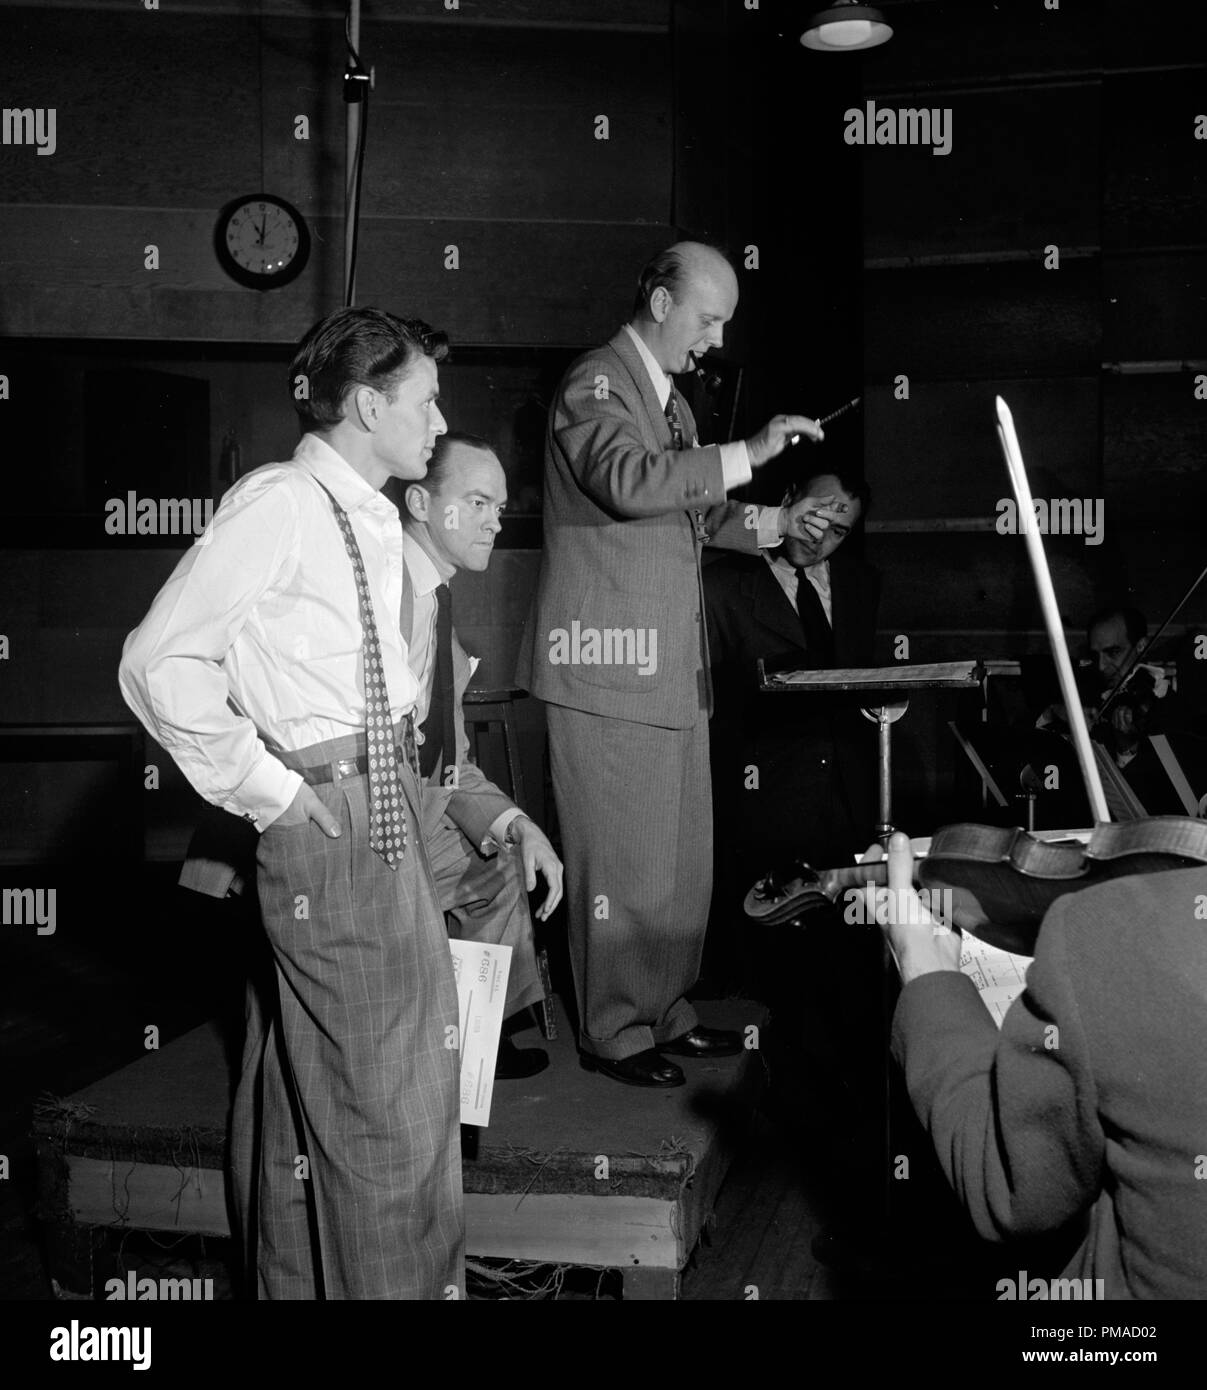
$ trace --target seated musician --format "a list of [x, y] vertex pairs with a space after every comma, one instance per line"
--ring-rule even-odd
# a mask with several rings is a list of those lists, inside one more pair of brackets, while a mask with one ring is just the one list
[[1025, 991], [1008, 1010], [1000, 1033], [972, 983], [959, 969], [960, 934], [935, 929], [910, 885], [912, 862], [906, 837], [898, 833], [890, 845], [889, 889], [882, 890], [888, 938], [904, 981], [893, 1024], [893, 1048], [918, 1117], [931, 1136], [940, 1164], [981, 1237], [995, 1241], [1046, 1234], [1067, 1245], [1067, 1262], [1059, 1277], [1094, 1280], [1091, 1296], [1113, 1299], [1207, 1299], [1207, 939], [1200, 907], [1207, 894], [1207, 867], [1118, 879], [1058, 898], [1043, 918]]
[[[1169, 687], [1162, 668], [1133, 661], [1147, 646], [1148, 624], [1143, 614], [1134, 607], [1107, 606], [1094, 613], [1087, 626], [1087, 640], [1092, 663], [1085, 695], [1087, 723], [1094, 725], [1100, 708], [1116, 691], [1121, 679], [1129, 675], [1127, 693], [1114, 700], [1105, 721], [1094, 729], [1094, 737], [1106, 747], [1121, 770], [1137, 756], [1148, 718], [1156, 702], [1165, 696]], [[1067, 712], [1059, 702], [1048, 707], [1036, 721], [1036, 728], [1068, 733]]]
[[703, 571], [715, 708], [710, 727], [716, 863], [713, 904], [704, 960], [705, 977], [714, 989], [756, 997], [771, 1006], [772, 1024], [759, 1045], [771, 1069], [772, 1104], [787, 1122], [806, 1126], [810, 1155], [833, 1166], [835, 1201], [850, 1200], [851, 1210], [830, 1212], [831, 1229], [862, 1245], [860, 1193], [869, 1189], [851, 1174], [878, 1162], [877, 1107], [867, 1103], [883, 1086], [877, 989], [866, 986], [880, 975], [882, 946], [877, 932], [828, 922], [792, 936], [794, 971], [782, 970], [781, 933], [753, 927], [743, 914], [742, 899], [754, 880], [800, 856], [819, 866], [852, 863], [876, 823], [876, 733], [852, 696], [767, 694], [759, 690], [758, 660], [768, 671], [870, 666], [879, 597], [879, 573], [865, 564], [849, 537], [865, 518], [869, 495], [864, 482], [840, 468], [801, 479], [784, 500], [788, 507], [810, 506], [830, 497], [848, 509], [817, 544], [786, 537], [781, 548], [751, 557], [728, 551], [707, 559]]
[[815, 863], [850, 863], [875, 825], [875, 732], [851, 698], [767, 695], [759, 690], [758, 661], [762, 657], [767, 671], [870, 666], [879, 597], [879, 575], [845, 541], [862, 521], [870, 498], [866, 484], [841, 469], [804, 478], [786, 494], [785, 506], [792, 508], [831, 496], [849, 509], [816, 543], [788, 535], [781, 547], [754, 555], [720, 551], [706, 559], [703, 574], [714, 699], [710, 738], [719, 882], [736, 866], [737, 908], [749, 885], [769, 867], [802, 854]]

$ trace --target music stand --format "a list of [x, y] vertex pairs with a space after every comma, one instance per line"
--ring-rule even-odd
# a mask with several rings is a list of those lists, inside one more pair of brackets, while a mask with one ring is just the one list
[[[871, 668], [838, 668], [776, 673], [768, 677], [761, 657], [758, 661], [759, 689], [767, 693], [785, 694], [813, 692], [822, 694], [865, 693], [877, 695], [938, 689], [980, 689], [984, 673], [978, 660]], [[863, 715], [878, 725], [878, 795], [879, 817], [876, 836], [885, 847], [894, 829], [891, 812], [892, 800], [891, 727], [908, 709], [908, 699], [892, 701], [881, 699], [872, 704], [861, 706]]]
[[[877, 697], [874, 703], [861, 708], [865, 716], [877, 723], [879, 814], [877, 837], [885, 848], [894, 829], [891, 817], [892, 795], [891, 727], [908, 709], [908, 699], [888, 701], [884, 695], [939, 689], [980, 689], [984, 672], [978, 660], [872, 668], [839, 668], [777, 673], [767, 677], [763, 658], [758, 659], [759, 689], [772, 694], [866, 694]], [[891, 1105], [891, 1074], [888, 1065], [888, 1045], [895, 966], [886, 939], [882, 945], [882, 1055], [883, 1113], [880, 1125], [884, 1174], [880, 1208], [887, 1224], [891, 1224], [892, 1156], [890, 1127]]]

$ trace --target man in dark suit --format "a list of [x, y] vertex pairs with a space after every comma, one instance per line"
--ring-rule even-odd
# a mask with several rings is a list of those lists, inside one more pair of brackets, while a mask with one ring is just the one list
[[871, 665], [879, 595], [879, 574], [842, 543], [862, 522], [868, 496], [866, 484], [841, 470], [803, 477], [784, 498], [789, 508], [808, 496], [831, 496], [848, 509], [818, 540], [789, 536], [779, 549], [758, 554], [717, 553], [707, 557], [703, 569], [715, 706], [711, 727], [714, 800], [719, 850], [730, 869], [739, 864], [740, 897], [763, 871], [800, 855], [818, 867], [846, 863], [871, 837], [875, 814], [875, 728], [861, 716], [857, 697], [764, 694], [759, 688], [758, 661], [762, 658], [767, 672]]
[[[1024, 992], [1009, 1009], [999, 1032], [970, 979], [959, 971], [960, 936], [934, 926], [911, 888], [912, 860], [906, 836], [897, 834], [889, 847], [889, 888], [882, 891], [888, 936], [904, 981], [894, 1020], [893, 1052], [903, 1069], [911, 1098], [949, 1181], [981, 1236], [994, 1241], [1050, 1233], [1067, 1240], [1071, 1252], [1060, 1278], [1095, 1281], [1084, 1296], [1111, 1299], [1207, 1299], [1207, 1203], [1203, 1192], [1207, 1125], [1207, 937], [1201, 909], [1207, 898], [1207, 869], [1197, 868], [1119, 879], [1056, 899], [1040, 929]], [[1026, 1298], [1031, 1291], [999, 1285], [984, 1296]]]
[[778, 543], [787, 528], [820, 537], [834, 515], [819, 507], [788, 512], [725, 504], [725, 494], [784, 449], [793, 436], [822, 437], [815, 423], [801, 416], [776, 416], [750, 440], [698, 448], [694, 420], [671, 379], [716, 345], [737, 304], [737, 278], [725, 258], [712, 248], [685, 241], [657, 257], [642, 272], [633, 318], [606, 344], [574, 362], [556, 393], [549, 419], [544, 487], [545, 545], [535, 601], [521, 648], [516, 680], [546, 702], [552, 777], [566, 861], [570, 943], [580, 1017], [582, 1064], [630, 1085], [675, 1086], [685, 1082], [683, 1070], [663, 1055], [712, 1058], [741, 1050], [739, 1036], [703, 1029], [684, 994], [696, 981], [710, 895], [712, 861], [707, 721], [711, 698], [699, 563], [702, 544], [726, 544], [751, 551]]
[[[543, 998], [525, 889], [534, 890], [539, 872], [549, 888], [537, 915], [545, 921], [562, 899], [562, 865], [543, 831], [470, 761], [462, 701], [478, 661], [466, 654], [451, 625], [449, 582], [459, 569], [482, 573], [488, 567], [507, 498], [506, 473], [488, 442], [471, 435], [451, 433], [441, 437], [428, 464], [427, 477], [406, 486], [403, 549], [406, 575], [399, 622], [408, 643], [408, 662], [420, 685], [416, 711], [424, 789], [425, 841], [451, 936], [512, 947], [505, 1014], [509, 1018]], [[542, 1049], [517, 1049], [506, 1036], [501, 1040], [495, 1079], [521, 1079], [543, 1070], [549, 1060]]]
[[[846, 1180], [878, 1161], [880, 1111], [871, 1101], [883, 1090], [884, 1048], [878, 1011], [881, 946], [877, 933], [816, 916], [807, 928], [758, 928], [743, 915], [742, 899], [757, 878], [800, 857], [818, 868], [850, 863], [872, 834], [876, 816], [875, 726], [861, 715], [859, 697], [761, 692], [758, 661], [769, 671], [871, 666], [881, 577], [845, 542], [863, 522], [870, 495], [863, 481], [841, 468], [800, 478], [784, 498], [789, 508], [808, 496], [829, 496], [846, 509], [819, 539], [788, 537], [780, 549], [757, 555], [719, 553], [708, 556], [703, 571], [716, 706], [710, 729], [716, 844], [716, 879], [705, 959], [705, 976], [716, 991], [756, 997], [771, 1006], [771, 1025], [762, 1041], [772, 1080], [771, 1103], [788, 1121], [810, 1128], [812, 1153]], [[787, 930], [797, 971], [785, 973], [778, 950]], [[837, 1213], [844, 1230], [862, 1219], [856, 1202], [852, 1213]]]

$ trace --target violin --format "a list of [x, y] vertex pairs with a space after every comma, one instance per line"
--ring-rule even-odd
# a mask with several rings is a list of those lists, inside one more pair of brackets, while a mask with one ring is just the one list
[[[1050, 905], [1060, 896], [1114, 878], [1207, 864], [1207, 821], [1167, 816], [1111, 822], [1105, 791], [1078, 694], [1038, 527], [1024, 531], [1082, 775], [1096, 824], [1089, 832], [1029, 833], [1021, 829], [965, 824], [943, 827], [927, 842], [915, 840], [915, 881], [931, 893], [950, 894], [952, 924], [1012, 953], [1033, 955], [1040, 925]], [[840, 892], [887, 885], [887, 861], [817, 872], [800, 859], [783, 872], [766, 875], [746, 894], [746, 915], [769, 924], [798, 921], [809, 911], [836, 904]], [[1032, 500], [1009, 407], [997, 397], [998, 433], [1021, 515], [1033, 515]]]

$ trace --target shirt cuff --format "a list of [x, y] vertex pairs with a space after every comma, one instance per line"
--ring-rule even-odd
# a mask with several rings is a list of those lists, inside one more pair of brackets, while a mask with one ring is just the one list
[[762, 507], [759, 514], [757, 532], [757, 545], [759, 549], [767, 549], [774, 548], [782, 544], [783, 538], [779, 530], [780, 518], [783, 511], [781, 506]]
[[739, 440], [720, 445], [719, 450], [722, 466], [724, 485], [727, 492], [747, 484], [752, 480], [753, 474], [745, 441]]
[[506, 834], [509, 827], [517, 818], [525, 814], [519, 807], [513, 807], [501, 813], [491, 824], [486, 841], [483, 848], [492, 840], [500, 848], [504, 847]]
[[239, 788], [236, 794], [223, 804], [223, 809], [252, 822], [258, 831], [262, 831], [280, 817], [292, 802], [304, 780], [298, 773], [287, 768], [274, 756], [266, 752], [262, 760]]

